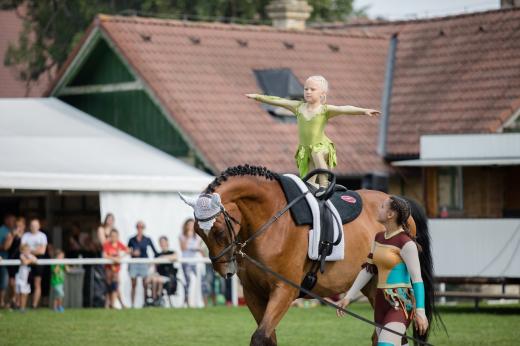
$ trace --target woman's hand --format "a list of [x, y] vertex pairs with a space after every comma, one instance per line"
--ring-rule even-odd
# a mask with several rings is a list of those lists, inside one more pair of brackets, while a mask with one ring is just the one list
[[365, 116], [366, 115], [373, 117], [371, 116], [377, 116], [381, 115], [381, 112], [377, 110], [369, 109], [368, 108], [365, 112]]
[[[345, 297], [337, 303], [338, 307], [345, 309], [350, 303], [350, 301], [345, 295]], [[345, 312], [337, 308], [336, 313], [338, 317], [343, 317], [345, 314]]]
[[414, 319], [414, 323], [415, 327], [420, 335], [424, 335], [426, 332], [428, 328], [428, 322], [427, 318], [423, 309], [417, 309], [416, 312]]

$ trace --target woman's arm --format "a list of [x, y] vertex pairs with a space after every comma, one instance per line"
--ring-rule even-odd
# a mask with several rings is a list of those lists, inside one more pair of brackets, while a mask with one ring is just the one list
[[380, 111], [369, 109], [361, 108], [353, 106], [348, 105], [342, 106], [327, 105], [327, 109], [329, 117], [330, 118], [340, 115], [364, 115], [375, 116], [380, 115]]
[[286, 99], [275, 96], [264, 95], [254, 94], [246, 94], [247, 97], [263, 103], [269, 104], [275, 106], [286, 108], [294, 114], [298, 105], [300, 104], [300, 101]]
[[3, 248], [4, 251], [8, 251], [11, 246], [14, 239], [14, 234], [13, 236], [12, 232], [9, 232], [6, 237], [4, 241]]
[[421, 335], [425, 332], [428, 327], [428, 321], [425, 312], [425, 292], [424, 285], [421, 274], [421, 270], [417, 246], [413, 241], [409, 241], [401, 248], [400, 254], [406, 266], [411, 278], [413, 290], [414, 290], [415, 302], [416, 316], [420, 318], [418, 322], [416, 318], [416, 324], [418, 324], [418, 328]]
[[[337, 305], [342, 308], [346, 308], [350, 303], [358, 294], [363, 287], [370, 281], [375, 274], [375, 271], [370, 269], [371, 266], [373, 266], [372, 259], [372, 255], [374, 251], [375, 247], [375, 242], [373, 242], [370, 254], [368, 256], [367, 261], [362, 267], [350, 289], [347, 292], [345, 296]], [[338, 309], [337, 312], [337, 316], [340, 317], [344, 316], [344, 312]]]

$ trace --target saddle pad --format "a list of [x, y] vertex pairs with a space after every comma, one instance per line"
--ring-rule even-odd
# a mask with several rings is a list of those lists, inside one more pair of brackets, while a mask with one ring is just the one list
[[[321, 214], [319, 204], [316, 198], [311, 194], [306, 194], [304, 198], [309, 208], [309, 211], [312, 218], [312, 227], [309, 231], [308, 255], [311, 260], [318, 260], [320, 257], [320, 245], [322, 235], [321, 228]], [[343, 230], [339, 214], [330, 201], [326, 201], [324, 207], [328, 208], [332, 214], [331, 222], [333, 240], [340, 239], [339, 243], [332, 248], [332, 252], [324, 258], [327, 261], [336, 261], [344, 259], [344, 241]], [[308, 191], [308, 186], [298, 177], [292, 174], [284, 175], [293, 181], [300, 192], [300, 194]]]
[[[350, 222], [357, 218], [361, 212], [363, 206], [361, 197], [357, 192], [350, 190], [337, 190], [330, 199], [329, 199], [336, 208], [343, 224]], [[313, 219], [311, 210], [306, 200], [303, 199], [290, 208], [291, 215], [297, 226], [304, 225], [313, 225]], [[302, 192], [294, 181], [290, 178], [284, 175], [280, 175], [280, 182], [288, 203], [298, 197]]]

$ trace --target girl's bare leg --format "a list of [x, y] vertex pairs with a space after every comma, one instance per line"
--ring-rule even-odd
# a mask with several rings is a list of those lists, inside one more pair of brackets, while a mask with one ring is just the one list
[[[328, 151], [323, 150], [316, 152], [312, 152], [312, 159], [313, 163], [316, 168], [327, 169], [329, 169], [328, 164], [327, 166]], [[327, 187], [329, 182], [328, 183], [327, 175], [325, 174], [318, 174], [318, 175], [317, 179], [320, 187], [324, 187], [325, 188]]]
[[[318, 175], [313, 175], [315, 176], [310, 177], [308, 181], [308, 182], [316, 188], [320, 187], [319, 186], [317, 181]], [[308, 169], [309, 172], [315, 169], [316, 169], [316, 167], [314, 163], [314, 160], [311, 158], [309, 162]]]
[[20, 300], [20, 309], [22, 309], [22, 310], [26, 308], [27, 300], [28, 295], [26, 294], [20, 294], [19, 298]]

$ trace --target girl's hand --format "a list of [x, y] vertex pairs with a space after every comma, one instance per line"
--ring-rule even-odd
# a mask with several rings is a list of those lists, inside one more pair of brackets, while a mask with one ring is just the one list
[[[350, 300], [346, 297], [343, 298], [343, 299], [339, 301], [337, 305], [342, 308], [344, 309], [350, 304]], [[338, 310], [337, 308], [336, 313], [338, 317], [343, 317], [345, 314], [346, 313], [339, 309]]]
[[420, 335], [424, 335], [426, 332], [428, 328], [428, 321], [426, 317], [425, 313], [423, 309], [417, 309], [416, 312], [414, 319], [414, 323], [415, 327]]
[[381, 112], [377, 110], [369, 109], [368, 108], [365, 112], [365, 116], [366, 115], [373, 117], [371, 116], [377, 116], [381, 115]]
[[251, 99], [256, 99], [254, 98], [258, 95], [254, 94], [245, 94], [245, 96]]

